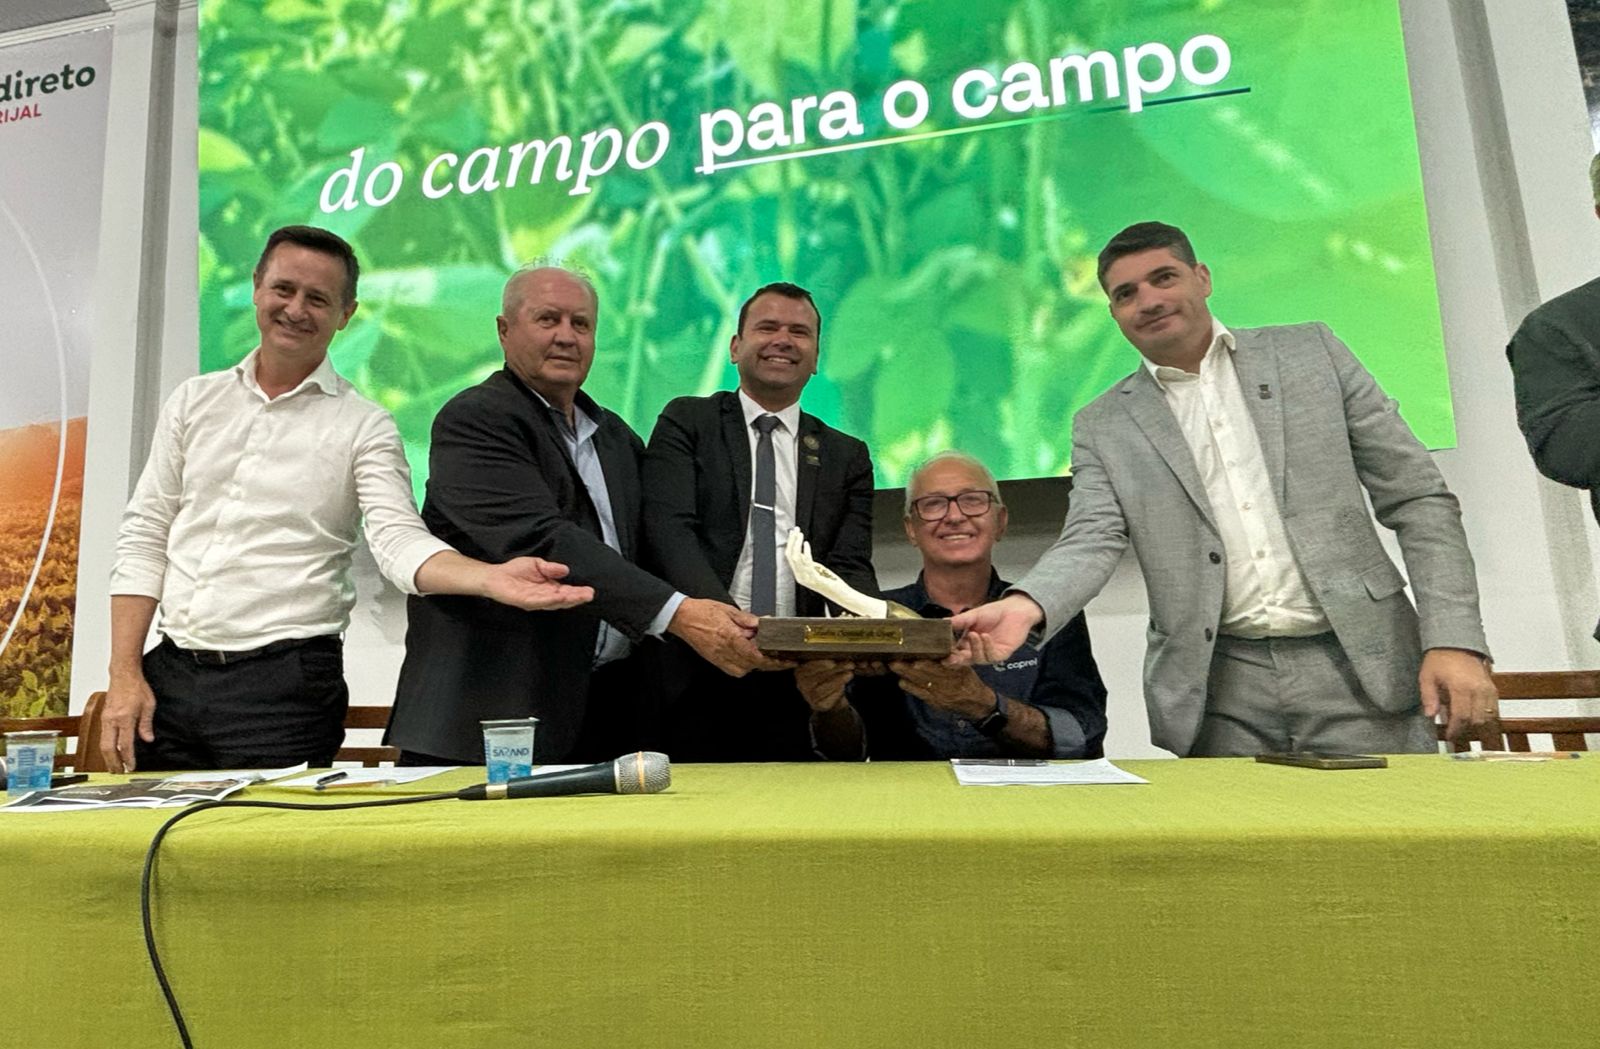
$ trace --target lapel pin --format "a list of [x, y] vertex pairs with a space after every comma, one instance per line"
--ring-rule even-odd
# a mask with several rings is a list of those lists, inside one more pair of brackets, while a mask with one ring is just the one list
[[820, 466], [820, 460], [817, 456], [807, 454], [805, 458], [806, 465], [813, 466]]
[[1271, 399], [1272, 395], [1269, 384], [1260, 384], [1258, 387], [1259, 397], [1264, 400]]
[[820, 442], [816, 436], [807, 434], [802, 440], [803, 445], [810, 451], [816, 451], [820, 446]]

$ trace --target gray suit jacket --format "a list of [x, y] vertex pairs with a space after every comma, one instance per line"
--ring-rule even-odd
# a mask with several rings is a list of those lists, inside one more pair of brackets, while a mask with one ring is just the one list
[[[1370, 698], [1382, 708], [1402, 712], [1419, 704], [1418, 672], [1423, 649], [1454, 646], [1486, 653], [1474, 573], [1457, 504], [1427, 452], [1367, 371], [1325, 324], [1236, 330], [1235, 368], [1249, 404], [1294, 556]], [[1188, 753], [1202, 722], [1211, 656], [1223, 603], [1225, 552], [1191, 452], [1157, 382], [1143, 366], [1079, 412], [1073, 426], [1073, 489], [1062, 536], [1014, 589], [1027, 592], [1045, 610], [1045, 635], [1070, 621], [1107, 582], [1130, 542], [1145, 578], [1151, 614], [1143, 679], [1153, 742], [1180, 755]], [[1415, 610], [1404, 592], [1405, 580], [1384, 552], [1363, 497], [1364, 488], [1379, 522], [1396, 532], [1418, 602]]]

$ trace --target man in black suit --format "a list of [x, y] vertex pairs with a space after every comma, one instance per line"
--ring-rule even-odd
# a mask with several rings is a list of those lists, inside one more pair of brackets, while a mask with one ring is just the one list
[[[823, 600], [797, 585], [781, 550], [791, 526], [803, 530], [815, 558], [860, 592], [878, 593], [871, 562], [873, 474], [867, 446], [799, 410], [799, 396], [817, 365], [821, 317], [808, 291], [790, 283], [773, 283], [760, 288], [743, 304], [729, 354], [740, 376], [739, 390], [670, 401], [658, 420], [644, 460], [645, 530], [652, 557], [665, 578], [684, 593], [731, 603], [758, 615], [822, 615]], [[804, 760], [815, 756], [816, 743], [828, 735], [828, 725], [812, 723], [790, 670], [772, 670], [736, 682], [702, 664], [694, 667], [678, 701], [668, 708], [668, 737], [679, 760]], [[764, 480], [772, 495], [763, 496], [763, 459], [770, 454], [771, 472]]]
[[641, 547], [639, 462], [644, 446], [628, 425], [580, 390], [593, 362], [598, 296], [589, 281], [556, 267], [532, 267], [516, 272], [506, 286], [497, 328], [507, 367], [448, 401], [434, 421], [423, 519], [433, 533], [465, 552], [504, 551], [559, 557], [570, 569], [569, 583], [594, 587], [594, 601], [582, 608], [556, 612], [519, 612], [473, 597], [410, 601], [406, 650], [386, 742], [402, 749], [403, 764], [479, 763], [484, 759], [480, 719], [537, 716], [535, 761], [600, 760], [642, 745], [654, 745], [651, 689], [632, 649], [646, 638], [671, 632], [729, 675], [739, 675], [764, 662], [751, 641], [756, 618], [728, 604], [683, 594], [633, 563]]
[[[1514, 378], [1518, 422], [1538, 471], [1556, 482], [1587, 491], [1594, 516], [1600, 523], [1600, 277], [1557, 296], [1532, 311], [1522, 322], [1506, 350]], [[1596, 215], [1600, 218], [1600, 157], [1592, 159], [1589, 170]], [[1599, 623], [1593, 636], [1600, 641]]]

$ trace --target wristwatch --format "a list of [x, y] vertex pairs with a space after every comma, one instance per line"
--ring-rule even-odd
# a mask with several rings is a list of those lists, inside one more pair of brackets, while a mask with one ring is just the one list
[[986, 737], [997, 738], [1002, 734], [1009, 722], [1009, 716], [1007, 702], [1004, 695], [994, 690], [995, 705], [993, 710], [975, 724], [976, 729]]

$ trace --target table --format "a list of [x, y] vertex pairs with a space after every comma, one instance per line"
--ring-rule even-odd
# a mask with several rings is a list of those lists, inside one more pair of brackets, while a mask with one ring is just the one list
[[[1005, 1046], [1595, 1046], [1593, 1002], [1600, 976], [1600, 755], [1531, 766], [1398, 757], [1387, 770], [1328, 772], [1227, 760], [1125, 761], [1149, 786], [958, 788], [946, 764], [677, 766], [670, 793], [411, 806], [334, 814], [222, 809], [185, 820], [168, 837], [159, 862], [156, 919], [164, 959], [198, 1047], [264, 1046]], [[128, 811], [0, 817], [7, 945], [3, 1022], [38, 1045], [132, 1049], [178, 1044], [143, 951], [137, 905], [139, 862], [153, 830], [170, 812]], [[475, 777], [465, 770], [403, 788], [365, 789], [365, 797], [463, 786]], [[308, 792], [255, 788], [245, 797], [308, 799]]]

